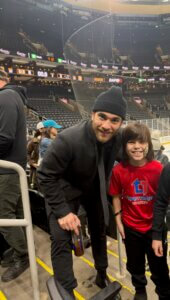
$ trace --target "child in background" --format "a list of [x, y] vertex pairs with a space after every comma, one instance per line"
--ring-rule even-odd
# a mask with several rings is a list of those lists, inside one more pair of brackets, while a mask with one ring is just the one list
[[52, 142], [56, 137], [58, 133], [58, 129], [60, 129], [63, 127], [61, 126], [53, 120], [47, 120], [43, 122], [44, 130], [42, 134], [42, 136], [39, 148], [39, 165], [43, 158], [48, 148], [51, 144]]
[[156, 286], [156, 292], [159, 296], [159, 300], [170, 300], [170, 287], [169, 272], [166, 257], [166, 248], [162, 257], [156, 257], [152, 248], [152, 233], [153, 207], [159, 179], [162, 169], [162, 165], [157, 161], [153, 160], [154, 155], [152, 145], [149, 129], [143, 124], [135, 123], [125, 127], [123, 134], [123, 162], [117, 165], [113, 168], [110, 186], [110, 195], [113, 196], [113, 203], [116, 221], [118, 229], [125, 243], [127, 258], [127, 269], [130, 273], [132, 278], [132, 282], [136, 290], [134, 300], [146, 300], [147, 298], [146, 288], [147, 282], [145, 274], [145, 254], [147, 257], [151, 273], [151, 278]]

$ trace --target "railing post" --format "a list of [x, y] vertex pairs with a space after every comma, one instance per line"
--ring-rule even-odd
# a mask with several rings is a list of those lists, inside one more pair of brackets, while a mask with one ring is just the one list
[[117, 227], [117, 232], [118, 246], [119, 262], [119, 273], [116, 275], [120, 278], [126, 277], [125, 276], [125, 274], [123, 266], [122, 250], [122, 238], [118, 230], [118, 229]]
[[16, 171], [19, 175], [20, 184], [21, 190], [21, 194], [23, 206], [24, 215], [24, 219], [0, 219], [0, 226], [25, 226], [26, 228], [26, 234], [27, 238], [28, 250], [30, 266], [31, 277], [33, 289], [33, 292], [34, 300], [40, 300], [39, 291], [39, 286], [37, 269], [35, 251], [34, 241], [33, 234], [32, 221], [31, 216], [29, 199], [28, 190], [27, 179], [26, 174], [23, 168], [17, 164], [11, 162], [0, 160], [0, 167], [8, 169], [12, 169]]

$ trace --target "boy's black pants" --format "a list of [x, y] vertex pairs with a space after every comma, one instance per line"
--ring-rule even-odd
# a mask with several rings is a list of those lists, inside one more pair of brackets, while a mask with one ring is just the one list
[[167, 263], [167, 242], [166, 238], [167, 232], [165, 231], [163, 242], [164, 253], [163, 257], [157, 257], [154, 253], [152, 246], [152, 232], [151, 230], [144, 234], [136, 231], [124, 225], [125, 233], [125, 245], [127, 257], [127, 269], [132, 277], [132, 282], [137, 292], [145, 291], [145, 287], [147, 283], [147, 280], [145, 274], [145, 256], [147, 256], [149, 266], [151, 274], [151, 278], [156, 286], [156, 292], [159, 296], [159, 299], [166, 300], [170, 299], [170, 284], [169, 271]]

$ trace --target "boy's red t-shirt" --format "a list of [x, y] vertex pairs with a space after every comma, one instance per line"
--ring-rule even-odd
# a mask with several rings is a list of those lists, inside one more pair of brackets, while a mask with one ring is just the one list
[[132, 166], [127, 163], [127, 164], [120, 163], [113, 168], [112, 173], [110, 184], [109, 193], [111, 196], [116, 195], [120, 195], [121, 200], [122, 212], [122, 220], [124, 224], [133, 229], [140, 232], [144, 233], [151, 229], [152, 225], [153, 213], [153, 207], [155, 196], [158, 186], [159, 177], [162, 170], [162, 165], [158, 161], [152, 160], [154, 161], [148, 162], [143, 166], [139, 167]]

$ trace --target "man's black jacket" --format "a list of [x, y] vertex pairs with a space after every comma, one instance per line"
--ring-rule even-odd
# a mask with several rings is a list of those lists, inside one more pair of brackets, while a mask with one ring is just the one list
[[[98, 159], [98, 154], [97, 141], [91, 125], [91, 121], [82, 121], [82, 122], [65, 130], [57, 135], [57, 137], [48, 149], [38, 170], [38, 178], [43, 193], [48, 204], [57, 218], [64, 216], [71, 212], [67, 202], [71, 200], [79, 197], [88, 193], [92, 187], [97, 173]], [[113, 165], [121, 146], [121, 135], [119, 132], [113, 139], [104, 145], [104, 156], [106, 180], [108, 180]]]
[[154, 213], [153, 226], [152, 228], [153, 232], [152, 236], [154, 240], [161, 240], [165, 225], [165, 220], [166, 212], [168, 207], [170, 196], [170, 163], [168, 163], [164, 168], [163, 170], [160, 178], [158, 190], [155, 203], [154, 204]]
[[[2, 89], [0, 89], [0, 159], [9, 161], [14, 162], [20, 164], [25, 169], [27, 159], [26, 152], [26, 119], [25, 115], [24, 106], [26, 100], [25, 89], [20, 87], [7, 85]], [[0, 168], [0, 174], [13, 173], [15, 172], [8, 169], [4, 169]]]

